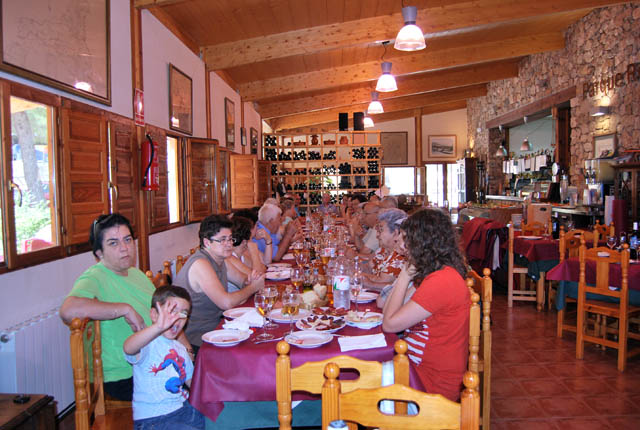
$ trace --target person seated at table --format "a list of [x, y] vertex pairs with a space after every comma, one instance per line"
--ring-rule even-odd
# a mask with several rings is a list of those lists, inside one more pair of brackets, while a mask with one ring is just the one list
[[132, 405], [133, 409], [134, 429], [138, 430], [160, 428], [187, 430], [205, 429], [204, 416], [189, 404], [188, 398], [194, 367], [186, 347], [176, 340], [186, 324], [191, 306], [191, 299], [188, 292], [183, 288], [175, 286], [161, 286], [153, 294], [149, 313], [152, 324], [128, 337], [124, 342], [123, 349], [127, 361], [133, 365], [134, 391]]
[[399, 209], [384, 209], [379, 212], [378, 219], [375, 229], [380, 246], [371, 261], [370, 273], [363, 273], [364, 287], [378, 291], [384, 287], [394, 282], [404, 265], [405, 261], [403, 243], [401, 236], [400, 226], [407, 217], [406, 213]]
[[380, 204], [381, 198], [377, 192], [371, 192], [368, 199], [368, 202]]
[[279, 232], [281, 224], [281, 218], [282, 210], [276, 205], [266, 203], [260, 209], [258, 215], [258, 230], [263, 230], [269, 235], [269, 239], [263, 239], [253, 238], [261, 252], [265, 252], [270, 245], [272, 249], [272, 261], [280, 261], [287, 251], [290, 245], [294, 240], [296, 236], [297, 230], [295, 223], [289, 223], [284, 230], [284, 233], [280, 237]]
[[381, 209], [382, 208], [398, 208], [398, 200], [395, 196], [387, 195], [380, 202]]
[[[266, 247], [268, 252], [263, 253], [259, 250], [256, 243], [250, 240], [257, 236], [258, 239], [269, 239], [268, 234], [263, 230], [258, 230], [257, 225], [257, 214], [249, 209], [242, 209], [233, 212], [230, 217], [235, 226], [235, 218], [241, 218], [248, 221], [250, 225], [250, 236], [246, 243], [242, 248], [237, 249], [234, 242], [234, 255], [240, 259], [245, 265], [252, 269], [262, 272], [266, 272], [266, 265], [271, 263], [272, 256], [270, 247]], [[247, 232], [242, 232], [240, 236], [245, 237]], [[235, 227], [232, 227], [232, 231], [235, 231]], [[234, 233], [234, 241], [237, 235]]]
[[358, 252], [364, 255], [369, 255], [375, 253], [379, 247], [375, 226], [377, 222], [377, 218], [380, 208], [378, 204], [369, 202], [364, 205], [361, 216], [352, 220], [349, 225], [350, 233], [354, 241], [354, 243]]
[[[286, 227], [289, 222], [297, 222], [297, 215], [295, 211], [294, 201], [291, 199], [283, 199], [280, 205], [282, 212], [282, 226]], [[295, 227], [299, 228], [299, 222]]]
[[299, 208], [301, 201], [301, 197], [299, 193], [295, 193], [291, 194], [292, 193], [286, 193], [284, 197], [285, 199], [289, 199], [293, 200], [294, 204], [294, 211], [297, 217], [301, 216], [300, 215]]
[[331, 195], [328, 193], [322, 193], [322, 202], [316, 209], [316, 213], [324, 215], [334, 215], [339, 216], [340, 212], [339, 208], [331, 202]]
[[[223, 311], [234, 307], [244, 302], [258, 290], [264, 286], [264, 274], [259, 275], [254, 271], [255, 276], [247, 276], [237, 270], [233, 266], [225, 264], [225, 259], [231, 256], [233, 250], [232, 221], [221, 215], [210, 215], [201, 222], [199, 230], [200, 248], [191, 256], [177, 275], [173, 284], [186, 288], [192, 299], [192, 309], [190, 321], [185, 331], [187, 338], [196, 353], [202, 343], [201, 335], [209, 331], [214, 330], [220, 321]], [[228, 280], [245, 287], [240, 290], [229, 293], [227, 289]]]
[[[235, 215], [232, 219], [232, 227], [233, 249], [231, 256], [225, 259], [226, 266], [232, 266], [247, 277], [252, 276], [254, 270], [260, 273], [266, 273], [266, 268], [261, 260], [261, 254], [251, 239], [257, 229], [250, 219]], [[244, 287], [244, 285], [239, 285], [229, 280], [227, 284], [227, 291], [232, 292], [236, 291]], [[249, 243], [253, 245], [258, 253], [254, 258], [248, 250]], [[264, 231], [260, 231], [265, 235]]]
[[[455, 402], [460, 396], [463, 375], [466, 370], [468, 353], [470, 294], [465, 282], [466, 266], [458, 245], [457, 236], [448, 216], [439, 209], [422, 209], [405, 220], [401, 226], [408, 260], [401, 272], [383, 308], [383, 331], [395, 333], [405, 330], [405, 339], [409, 346], [408, 356], [415, 367], [427, 392], [440, 394]], [[418, 287], [410, 300], [403, 304], [409, 284], [412, 279]]]
[[88, 268], [76, 281], [71, 291], [64, 301], [60, 309], [60, 316], [65, 323], [69, 324], [73, 318], [88, 318], [102, 321], [101, 328], [102, 354], [104, 377], [104, 391], [114, 399], [130, 401], [132, 397], [133, 383], [131, 366], [125, 360], [122, 353], [122, 346], [126, 338], [151, 323], [148, 313], [155, 288], [146, 275], [135, 267], [136, 252], [133, 231], [127, 218], [118, 213], [107, 215], [100, 215], [92, 224], [89, 233], [89, 241], [94, 256], [98, 259], [98, 263]]

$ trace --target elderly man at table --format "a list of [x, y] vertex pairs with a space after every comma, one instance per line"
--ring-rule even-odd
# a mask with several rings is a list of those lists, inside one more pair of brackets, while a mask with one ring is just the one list
[[94, 256], [100, 261], [86, 270], [76, 281], [71, 291], [60, 308], [60, 316], [67, 325], [74, 318], [88, 318], [101, 321], [102, 353], [104, 376], [104, 389], [110, 396], [120, 400], [131, 400], [133, 389], [132, 369], [123, 356], [122, 349], [124, 341], [132, 334], [151, 324], [149, 313], [154, 287], [144, 273], [134, 267], [136, 254], [133, 233], [129, 220], [118, 213], [107, 215], [100, 215], [92, 224], [89, 234], [89, 240]]
[[269, 235], [270, 239], [260, 239], [254, 238], [253, 241], [257, 243], [258, 248], [261, 252], [265, 252], [268, 246], [272, 248], [272, 261], [280, 261], [287, 251], [290, 245], [294, 241], [297, 231], [296, 223], [290, 223], [285, 227], [281, 238], [279, 233], [281, 222], [281, 217], [282, 211], [278, 206], [266, 203], [260, 209], [258, 215], [258, 230], [265, 230]]
[[380, 210], [379, 204], [370, 202], [364, 205], [362, 213], [358, 219], [354, 219], [349, 225], [351, 235], [354, 239], [354, 243], [358, 251], [362, 254], [367, 255], [375, 253], [379, 248], [379, 240], [378, 242], [375, 226], [378, 220], [377, 217]]
[[331, 203], [331, 197], [329, 193], [324, 193], [322, 196], [322, 204], [317, 207], [316, 210], [317, 213], [325, 215], [327, 214], [339, 216], [340, 214], [340, 209], [335, 205]]
[[[186, 329], [186, 336], [196, 352], [202, 344], [202, 334], [215, 329], [220, 321], [223, 311], [234, 307], [244, 302], [258, 290], [264, 286], [264, 275], [254, 271], [251, 275], [247, 276], [239, 271], [233, 265], [226, 265], [225, 260], [233, 253], [232, 222], [222, 215], [210, 215], [201, 222], [199, 231], [200, 247], [188, 260], [176, 277], [174, 284], [186, 288], [192, 299], [192, 309], [189, 323]], [[229, 280], [238, 285], [245, 285], [242, 289], [229, 293], [226, 288]]]

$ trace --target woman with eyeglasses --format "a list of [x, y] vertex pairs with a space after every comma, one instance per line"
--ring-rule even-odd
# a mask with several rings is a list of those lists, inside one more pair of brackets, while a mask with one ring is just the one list
[[[176, 277], [174, 285], [185, 287], [192, 297], [192, 309], [189, 323], [186, 329], [186, 336], [196, 353], [202, 343], [201, 335], [209, 331], [214, 330], [220, 321], [223, 311], [232, 308], [245, 301], [258, 290], [264, 286], [264, 275], [253, 272], [248, 277], [224, 261], [232, 255], [233, 249], [232, 222], [227, 218], [221, 215], [210, 215], [201, 222], [199, 231], [200, 247], [187, 261]], [[232, 293], [227, 291], [228, 280], [245, 287]]]
[[136, 252], [133, 233], [129, 220], [119, 213], [99, 216], [93, 223], [89, 233], [89, 241], [94, 255], [99, 261], [84, 272], [76, 281], [71, 291], [60, 308], [60, 315], [64, 322], [69, 324], [73, 318], [88, 318], [101, 321], [102, 351], [104, 378], [104, 388], [107, 394], [119, 400], [131, 400], [133, 389], [132, 367], [125, 360], [122, 351], [124, 341], [132, 334], [151, 324], [149, 313], [152, 295], [155, 289], [145, 274], [135, 267]]

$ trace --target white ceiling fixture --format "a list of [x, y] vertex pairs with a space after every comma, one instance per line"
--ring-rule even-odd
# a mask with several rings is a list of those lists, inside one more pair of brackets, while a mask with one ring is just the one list
[[384, 110], [382, 105], [378, 99], [379, 93], [376, 91], [372, 91], [371, 94], [371, 101], [367, 109], [367, 113], [370, 114], [379, 114], [384, 113]]
[[423, 32], [416, 24], [417, 12], [417, 8], [413, 6], [402, 7], [402, 14], [404, 22], [404, 26], [400, 30], [395, 40], [394, 47], [395, 49], [403, 51], [415, 51], [424, 49], [426, 45]]

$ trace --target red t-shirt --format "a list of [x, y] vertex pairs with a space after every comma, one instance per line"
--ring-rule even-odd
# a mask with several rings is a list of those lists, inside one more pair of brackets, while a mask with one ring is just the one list
[[408, 356], [415, 367], [427, 392], [440, 394], [455, 402], [460, 398], [462, 379], [466, 370], [469, 351], [469, 326], [470, 294], [465, 282], [458, 272], [451, 267], [447, 266], [428, 275], [410, 299], [432, 314], [429, 317], [412, 327], [406, 338], [409, 347]]

